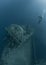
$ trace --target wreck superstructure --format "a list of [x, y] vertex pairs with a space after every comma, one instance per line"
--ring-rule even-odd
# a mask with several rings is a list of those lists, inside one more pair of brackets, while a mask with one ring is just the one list
[[[28, 65], [32, 64], [32, 42], [31, 38], [33, 34], [33, 30], [34, 29], [25, 27], [23, 28], [22, 26], [15, 24], [11, 24], [10, 26], [5, 28], [6, 32], [6, 39], [8, 42], [5, 48], [4, 49], [4, 50], [1, 57], [1, 65]], [[30, 31], [30, 32], [29, 33], [29, 31]]]

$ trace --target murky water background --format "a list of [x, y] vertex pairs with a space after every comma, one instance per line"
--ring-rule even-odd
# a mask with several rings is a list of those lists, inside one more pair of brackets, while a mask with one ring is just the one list
[[30, 24], [32, 28], [33, 27], [35, 30], [35, 36], [34, 34], [36, 48], [36, 58], [39, 59], [43, 59], [41, 58], [46, 59], [46, 13], [44, 19], [43, 20], [40, 24], [36, 23], [38, 22], [38, 16], [41, 15], [44, 8], [44, 7], [41, 3], [40, 5], [37, 1], [39, 0], [35, 1], [37, 0], [1, 0], [0, 3], [0, 56], [2, 51], [2, 50], [5, 45], [4, 41], [3, 40], [5, 36], [5, 32], [4, 28], [7, 26], [8, 26], [13, 23], [23, 25]]

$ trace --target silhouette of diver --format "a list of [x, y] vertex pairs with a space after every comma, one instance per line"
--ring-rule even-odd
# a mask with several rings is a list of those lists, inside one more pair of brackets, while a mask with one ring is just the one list
[[38, 20], [39, 18], [38, 23], [40, 24], [42, 22], [43, 18], [42, 16], [38, 16]]

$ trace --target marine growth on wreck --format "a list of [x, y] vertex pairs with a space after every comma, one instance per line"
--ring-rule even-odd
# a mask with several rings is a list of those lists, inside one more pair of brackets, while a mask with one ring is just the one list
[[[5, 28], [6, 33], [6, 37], [9, 43], [9, 47], [10, 46], [12, 47], [17, 45], [17, 46], [23, 43], [28, 39], [29, 39], [29, 38], [33, 33], [33, 29], [26, 27], [15, 24], [11, 24], [10, 26]], [[23, 29], [23, 27], [24, 27], [24, 28]], [[11, 46], [11, 45], [12, 45], [13, 46]]]
[[11, 25], [5, 28], [6, 34], [5, 38], [6, 36], [6, 41], [9, 42], [5, 44], [7, 44], [3, 51], [1, 58], [1, 63], [0, 64], [3, 65], [31, 65], [29, 64], [33, 62], [29, 60], [33, 59], [32, 58], [32, 48], [31, 37], [33, 34], [33, 29], [29, 26], [22, 26], [15, 24], [11, 24]]

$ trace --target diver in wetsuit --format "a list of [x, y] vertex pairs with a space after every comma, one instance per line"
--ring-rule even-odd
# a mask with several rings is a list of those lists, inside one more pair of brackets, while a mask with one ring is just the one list
[[38, 22], [39, 24], [43, 21], [46, 11], [44, 8], [42, 14], [43, 15], [38, 16]]
[[42, 16], [38, 16], [38, 20], [39, 18], [38, 23], [40, 24], [42, 22], [43, 18]]

